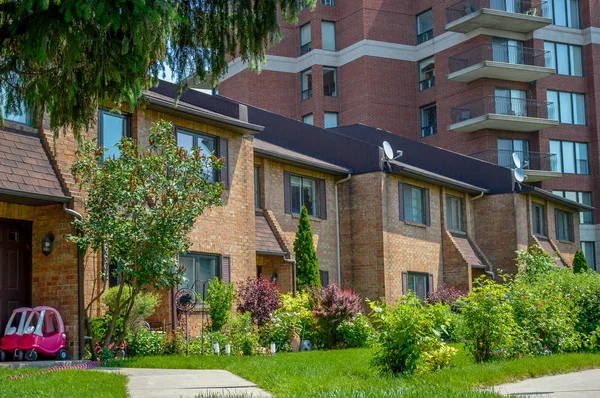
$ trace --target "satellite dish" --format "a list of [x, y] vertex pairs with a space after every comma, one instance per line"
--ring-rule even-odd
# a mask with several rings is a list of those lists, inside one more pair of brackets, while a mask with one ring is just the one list
[[513, 161], [517, 169], [520, 169], [522, 165], [521, 160], [519, 156], [516, 152], [513, 152], [512, 155]]
[[394, 152], [392, 146], [387, 141], [383, 141], [383, 147], [386, 160], [392, 160], [394, 157]]
[[523, 182], [523, 181], [527, 180], [527, 177], [521, 168], [518, 168], [514, 169], [514, 174], [515, 180], [519, 183]]

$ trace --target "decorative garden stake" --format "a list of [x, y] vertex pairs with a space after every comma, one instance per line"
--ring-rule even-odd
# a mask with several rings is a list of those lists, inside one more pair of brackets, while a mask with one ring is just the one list
[[186, 324], [186, 355], [189, 355], [189, 326], [188, 315], [195, 307], [197, 302], [197, 298], [195, 292], [191, 289], [187, 288], [183, 288], [178, 290], [175, 296], [176, 308], [185, 314]]
[[218, 341], [217, 343], [216, 341], [213, 345], [213, 349], [215, 354], [218, 356], [220, 355], [220, 349]]
[[274, 357], [276, 353], [276, 346], [274, 342], [273, 341], [270, 345], [271, 352]]
[[231, 347], [230, 344], [226, 344], [225, 348], [225, 352], [227, 356], [230, 356], [231, 351]]

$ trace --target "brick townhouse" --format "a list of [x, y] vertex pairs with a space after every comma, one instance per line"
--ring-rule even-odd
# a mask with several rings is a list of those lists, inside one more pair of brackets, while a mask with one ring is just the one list
[[[189, 252], [178, 257], [188, 281], [181, 285], [203, 292], [206, 281], [217, 276], [235, 283], [257, 274], [274, 279], [284, 292], [294, 289], [293, 243], [302, 205], [309, 210], [323, 283], [335, 282], [373, 299], [384, 296], [393, 301], [410, 288], [422, 297], [444, 283], [470, 288], [474, 278], [485, 273], [492, 277], [501, 269], [514, 273], [514, 251], [535, 242], [560, 255], [559, 266], [569, 266], [579, 242], [579, 211], [593, 208], [532, 186], [516, 186], [509, 169], [360, 124], [327, 130], [221, 97], [188, 90], [175, 106], [175, 86], [165, 82], [145, 94], [147, 106], [118, 114], [99, 108], [97, 127], [85, 133], [83, 139], [96, 139], [118, 157], [114, 144], [125, 135], [145, 145], [151, 124], [160, 119], [172, 121], [179, 145], [185, 148], [196, 146], [225, 159], [225, 167], [216, 178], [224, 183], [223, 206], [206, 211], [195, 223]], [[66, 240], [75, 212], [83, 212], [82, 192], [78, 192], [70, 171], [78, 144], [71, 133], [55, 137], [45, 120], [10, 114], [0, 132], [0, 323], [4, 324], [11, 310], [17, 306], [46, 305], [57, 307], [65, 320], [71, 355], [81, 355], [81, 307], [98, 286], [92, 278], [99, 266], [111, 270], [98, 253], [78, 253], [77, 248]], [[173, 325], [178, 321], [173, 305], [173, 291], [163, 292], [162, 303], [154, 320]], [[404, 155], [398, 159], [384, 163], [382, 145], [384, 139]], [[43, 240], [52, 240], [52, 251], [42, 252]], [[195, 327], [201, 318], [201, 306], [192, 316]]]
[[[282, 22], [282, 41], [270, 49], [258, 75], [238, 59], [234, 59], [219, 88], [221, 94], [304, 122], [327, 128], [362, 123], [430, 144], [476, 157], [501, 166], [513, 167], [511, 155], [514, 151], [525, 161], [529, 183], [581, 203], [598, 207], [600, 200], [600, 163], [597, 103], [599, 76], [595, 66], [600, 55], [600, 11], [596, 0], [417, 0], [391, 1], [317, 0], [314, 12], [304, 7], [295, 26]], [[599, 222], [594, 212], [581, 212], [581, 246], [591, 266], [598, 269]]]

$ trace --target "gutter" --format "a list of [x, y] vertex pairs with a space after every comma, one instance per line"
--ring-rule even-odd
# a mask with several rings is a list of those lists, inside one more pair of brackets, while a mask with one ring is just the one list
[[[82, 250], [77, 247], [78, 255], [78, 268], [77, 272], [78, 286], [78, 323], [79, 345], [79, 359], [85, 359], [85, 331], [84, 314], [85, 310], [84, 295], [84, 258]], [[64, 212], [82, 221], [83, 216], [76, 211], [67, 207], [67, 204], [63, 204], [63, 208]]]
[[351, 179], [351, 174], [349, 174], [343, 179], [335, 182], [334, 186], [335, 188], [335, 203], [336, 225], [336, 243], [337, 257], [336, 255], [337, 261], [337, 277], [338, 287], [342, 288], [341, 287], [341, 271], [340, 248], [340, 233], [339, 210], [338, 187], [339, 183], [340, 184], [347, 181]]

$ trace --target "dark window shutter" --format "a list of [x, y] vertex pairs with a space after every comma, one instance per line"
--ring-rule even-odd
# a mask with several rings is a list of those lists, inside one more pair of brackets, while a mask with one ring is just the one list
[[559, 212], [556, 208], [555, 210], [555, 223], [556, 239], [559, 240], [560, 240], [559, 223]]
[[427, 289], [426, 296], [430, 293], [434, 291], [434, 278], [433, 274], [429, 274], [428, 277], [428, 284]]
[[405, 219], [404, 207], [403, 190], [403, 185], [405, 185], [401, 182], [399, 182], [399, 208], [400, 220], [404, 221]]
[[402, 274], [402, 293], [404, 296], [407, 292], [408, 288], [408, 273], [407, 271], [403, 271]]
[[291, 182], [290, 173], [286, 171], [284, 171], [284, 205], [285, 213], [290, 213], [291, 215]]
[[430, 224], [431, 226], [430, 204], [430, 190], [428, 189], [424, 189], [424, 199], [425, 203], [424, 204], [424, 208], [425, 224], [429, 226]]
[[575, 242], [574, 229], [574, 224], [573, 213], [569, 213], [568, 219], [569, 225], [569, 238], [568, 240], [572, 242]]
[[221, 260], [220, 277], [225, 283], [229, 284], [231, 281], [231, 259], [229, 255], [221, 255]]
[[224, 159], [223, 166], [220, 172], [220, 180], [224, 185], [225, 189], [229, 189], [230, 185], [229, 178], [229, 173], [228, 150], [228, 139], [220, 136], [219, 143], [219, 153], [220, 157]]
[[325, 271], [321, 270], [319, 271], [320, 275], [320, 280], [322, 287], [325, 287], [329, 285], [329, 271]]
[[321, 219], [326, 220], [327, 218], [327, 212], [326, 191], [326, 184], [325, 180], [321, 179], [319, 179], [319, 194], [320, 202], [319, 206], [320, 216]]

